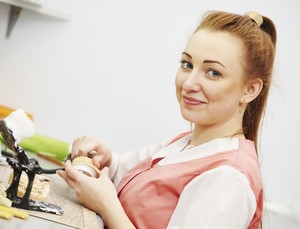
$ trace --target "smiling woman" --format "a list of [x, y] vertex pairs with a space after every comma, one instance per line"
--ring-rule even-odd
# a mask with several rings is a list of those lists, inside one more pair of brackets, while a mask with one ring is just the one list
[[198, 27], [187, 43], [182, 53], [181, 63], [176, 76], [176, 93], [182, 116], [193, 125], [193, 130], [156, 145], [148, 146], [139, 150], [123, 154], [119, 156], [93, 136], [82, 136], [73, 141], [71, 159], [81, 156], [87, 156], [90, 151], [96, 151], [92, 163], [102, 170], [98, 179], [85, 176], [74, 168], [70, 162], [66, 161], [65, 170], [57, 173], [76, 191], [79, 201], [102, 216], [108, 228], [173, 228], [188, 229], [192, 228], [211, 229], [239, 229], [244, 228], [257, 229], [261, 223], [263, 206], [263, 192], [256, 146], [258, 130], [267, 100], [273, 65], [276, 41], [276, 29], [271, 20], [255, 12], [249, 14], [241, 15], [224, 12], [209, 12], [203, 19]]
[[[195, 132], [206, 132], [211, 130], [217, 133], [219, 137], [231, 135], [241, 131], [242, 116], [240, 110], [239, 104], [245, 102], [248, 85], [244, 84], [242, 66], [240, 62], [243, 52], [243, 44], [241, 40], [229, 34], [222, 32], [214, 32], [205, 29], [201, 29], [194, 34], [189, 40], [182, 55], [182, 64], [178, 71], [176, 79], [177, 96], [183, 117], [190, 122], [195, 124]], [[261, 86], [261, 81], [257, 81], [258, 85], [253, 85], [255, 89], [251, 91], [253, 98], [260, 92]], [[200, 144], [202, 140], [205, 142], [210, 139], [199, 140], [191, 144]], [[210, 129], [202, 129], [208, 127]]]

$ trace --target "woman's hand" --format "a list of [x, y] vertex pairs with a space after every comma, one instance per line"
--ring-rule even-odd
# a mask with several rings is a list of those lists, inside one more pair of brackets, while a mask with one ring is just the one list
[[111, 181], [108, 176], [108, 169], [106, 166], [103, 170], [102, 168], [99, 178], [93, 178], [86, 175], [79, 171], [74, 168], [69, 160], [65, 164], [65, 171], [61, 170], [57, 170], [57, 174], [65, 180], [65, 182], [75, 190], [78, 200], [85, 206], [101, 215], [104, 212], [111, 207], [111, 203], [112, 203], [118, 199], [117, 194], [115, 187]]
[[113, 229], [117, 229], [121, 228], [128, 229], [135, 229], [134, 225], [131, 222], [127, 216], [118, 198], [116, 189], [114, 185], [108, 176], [108, 168], [104, 167], [101, 171], [99, 178], [90, 177], [75, 169], [71, 163], [69, 159], [65, 164], [65, 171], [61, 170], [57, 170], [57, 174], [65, 180], [65, 182], [75, 190], [78, 200], [86, 207], [98, 213], [102, 217], [108, 228]]
[[96, 152], [96, 154], [92, 159], [94, 165], [100, 169], [110, 166], [112, 161], [112, 151], [98, 139], [92, 136], [86, 135], [85, 135], [74, 140], [72, 144], [71, 157], [72, 160], [77, 157], [80, 156], [87, 156], [89, 152], [94, 151]]

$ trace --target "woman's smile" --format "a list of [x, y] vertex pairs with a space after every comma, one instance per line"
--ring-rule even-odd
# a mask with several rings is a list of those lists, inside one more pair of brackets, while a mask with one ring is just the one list
[[194, 98], [193, 97], [183, 96], [183, 100], [186, 105], [195, 106], [200, 105], [206, 103], [202, 101]]

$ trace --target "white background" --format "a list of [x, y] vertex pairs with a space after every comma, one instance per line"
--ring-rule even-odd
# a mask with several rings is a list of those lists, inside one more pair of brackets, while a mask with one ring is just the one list
[[[8, 5], [0, 2], [0, 104], [16, 108], [21, 108], [34, 115], [34, 121], [37, 132], [72, 143], [73, 138], [86, 134], [96, 135], [118, 152], [121, 153], [171, 138], [181, 132], [189, 129], [189, 125], [181, 118], [175, 95], [174, 78], [179, 65], [180, 55], [188, 38], [192, 33], [204, 12], [208, 10], [223, 10], [241, 14], [254, 10], [271, 18], [276, 23], [278, 34], [278, 42], [274, 78], [260, 144], [260, 157], [265, 188], [265, 200], [272, 204], [264, 217], [264, 228], [281, 229], [292, 229], [300, 227], [300, 193], [299, 176], [300, 172], [299, 139], [300, 116], [299, 105], [299, 60], [300, 47], [299, 42], [300, 2], [296, 0], [251, 0], [245, 1], [221, 0], [199, 1], [187, 0], [154, 0], [150, 1], [134, 0], [43, 0], [49, 7], [69, 13], [71, 17], [70, 21], [64, 21], [23, 9], [9, 40], [5, 38], [9, 9]], [[276, 213], [277, 205], [282, 216], [278, 217]], [[290, 214], [298, 215], [298, 219], [293, 219]]]

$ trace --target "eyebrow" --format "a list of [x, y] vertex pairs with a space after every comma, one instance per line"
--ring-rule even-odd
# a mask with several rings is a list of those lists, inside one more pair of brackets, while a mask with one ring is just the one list
[[222, 66], [222, 67], [226, 68], [223, 64], [218, 61], [210, 60], [204, 60], [203, 63], [216, 63]]
[[189, 54], [185, 52], [182, 52], [182, 55], [186, 55], [187, 56], [191, 59], [192, 59], [192, 56]]
[[[216, 63], [220, 65], [225, 68], [226, 68], [221, 62], [212, 60], [204, 60], [203, 63]], [[189, 54], [185, 52], [183, 52], [182, 55], [186, 55], [187, 56], [191, 59], [192, 59], [192, 56]]]

